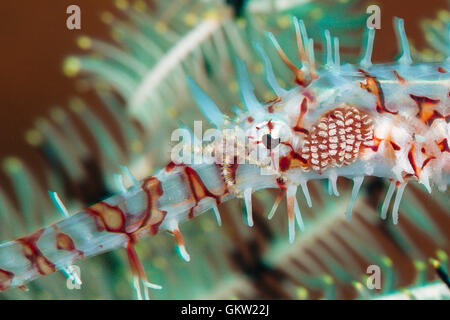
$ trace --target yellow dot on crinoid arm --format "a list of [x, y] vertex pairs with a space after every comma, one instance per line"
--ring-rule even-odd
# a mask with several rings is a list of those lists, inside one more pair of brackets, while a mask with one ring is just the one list
[[444, 23], [442, 21], [438, 20], [434, 20], [431, 22], [431, 26], [435, 28], [436, 29], [440, 29], [444, 28]]
[[127, 0], [116, 0], [115, 3], [116, 7], [119, 9], [124, 10], [128, 8], [129, 6], [129, 4]]
[[100, 18], [103, 23], [107, 24], [111, 24], [113, 22], [114, 18], [113, 14], [107, 11], [100, 13]]
[[213, 10], [209, 10], [204, 13], [204, 18], [207, 19], [217, 19], [219, 18], [219, 14], [218, 14], [217, 10], [211, 9]]
[[147, 5], [145, 1], [141, 0], [136, 0], [133, 4], [133, 9], [137, 12], [145, 12], [147, 9]]
[[328, 285], [332, 285], [334, 282], [333, 278], [329, 275], [323, 275], [322, 279], [324, 283]]
[[117, 42], [121, 42], [122, 39], [120, 31], [116, 30], [118, 29], [113, 28], [111, 31], [111, 37]]
[[316, 8], [312, 10], [309, 15], [310, 15], [311, 18], [317, 20], [322, 18], [324, 14], [323, 9], [319, 8]]
[[246, 24], [246, 20], [243, 18], [241, 17], [236, 19], [236, 23], [239, 28], [245, 28], [247, 23]]
[[430, 257], [429, 262], [433, 267], [437, 269], [438, 268], [440, 267], [440, 262], [437, 260], [433, 258], [431, 258]]
[[424, 270], [426, 269], [426, 265], [423, 261], [417, 260], [415, 260], [414, 263], [415, 268], [420, 271]]
[[22, 169], [22, 163], [19, 158], [13, 157], [7, 157], [3, 162], [3, 164], [5, 171], [12, 173], [15, 173]]
[[400, 293], [401, 292], [410, 299], [413, 300], [411, 299], [415, 299], [414, 294], [413, 296], [412, 292], [407, 289], [403, 288], [404, 289], [400, 289]]
[[393, 264], [391, 259], [389, 257], [385, 256], [383, 256], [382, 259], [382, 263], [386, 266], [388, 267], [392, 267]]
[[290, 26], [291, 22], [291, 17], [290, 19], [289, 15], [281, 15], [277, 20], [277, 24], [279, 28], [284, 29], [288, 28]]
[[352, 281], [352, 284], [355, 289], [359, 291], [363, 289], [363, 287], [362, 283], [361, 283], [357, 281]]
[[448, 256], [445, 251], [444, 251], [440, 249], [436, 251], [436, 254], [439, 259], [439, 260], [443, 261], [447, 261], [448, 260]]
[[81, 36], [77, 38], [77, 44], [80, 48], [85, 50], [90, 49], [90, 48], [92, 44], [92, 39], [87, 36]]
[[84, 103], [80, 98], [76, 97], [73, 97], [69, 102], [69, 107], [73, 112], [78, 113], [79, 113], [85, 110], [86, 107]]
[[64, 60], [63, 65], [63, 72], [66, 76], [71, 77], [72, 77], [76, 76], [79, 72], [81, 68], [81, 62], [78, 58], [71, 56], [73, 57], [68, 57]]
[[160, 33], [161, 34], [165, 33], [166, 31], [167, 33], [168, 28], [167, 23], [163, 22], [164, 21], [160, 21], [155, 24], [155, 28], [156, 32]]
[[43, 140], [42, 134], [38, 131], [35, 129], [30, 129], [32, 130], [28, 130], [25, 134], [25, 138], [26, 142], [33, 146], [37, 146], [41, 144]]
[[450, 22], [450, 12], [446, 10], [442, 10], [438, 11], [438, 18], [441, 20], [448, 22]]
[[188, 13], [184, 15], [183, 20], [186, 25], [190, 27], [196, 25], [198, 20], [196, 15], [192, 13]]
[[296, 290], [296, 294], [298, 299], [303, 300], [308, 298], [308, 292], [306, 288], [302, 287], [298, 287]]

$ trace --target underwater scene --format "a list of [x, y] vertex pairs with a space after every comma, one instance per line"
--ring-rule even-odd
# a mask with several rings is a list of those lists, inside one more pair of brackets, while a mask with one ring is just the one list
[[450, 1], [254, 0], [42, 0], [33, 2], [3, 1], [0, 5], [0, 102], [0, 300], [353, 300], [357, 299], [450, 300], [449, 256], [450, 241]]

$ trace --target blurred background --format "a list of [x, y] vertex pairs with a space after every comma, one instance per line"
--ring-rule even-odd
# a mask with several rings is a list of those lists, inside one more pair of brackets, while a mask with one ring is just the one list
[[[57, 190], [74, 212], [114, 193], [111, 175], [118, 171], [118, 165], [126, 164], [139, 179], [167, 163], [169, 145], [163, 147], [160, 142], [169, 139], [170, 130], [178, 126], [180, 119], [188, 125], [199, 116], [180, 79], [186, 74], [192, 75], [224, 109], [239, 101], [232, 65], [232, 56], [236, 54], [248, 62], [259, 98], [268, 100], [272, 97], [260, 78], [262, 67], [248, 43], [255, 40], [270, 48], [263, 36], [263, 29], [272, 31], [292, 58], [295, 45], [291, 16], [304, 19], [321, 61], [322, 33], [326, 27], [341, 40], [341, 63], [358, 61], [363, 44], [367, 5], [377, 4], [381, 9], [381, 29], [376, 31], [373, 63], [393, 62], [398, 53], [397, 39], [393, 28], [393, 16], [403, 18], [415, 61], [443, 60], [442, 40], [449, 17], [449, 0], [347, 1], [211, 1], [41, 0], [37, 1], [3, 1], [0, 5], [0, 131], [0, 218], [14, 227], [0, 226], [0, 241], [9, 240], [58, 219], [46, 196], [46, 190]], [[357, 205], [352, 223], [344, 224], [337, 214], [343, 212], [347, 198], [330, 198], [321, 182], [312, 186], [314, 209], [302, 208], [311, 224], [311, 232], [299, 238], [295, 246], [287, 246], [285, 217], [281, 212], [273, 222], [267, 224], [265, 216], [274, 200], [274, 193], [262, 194], [255, 202], [256, 227], [250, 233], [242, 223], [240, 203], [226, 204], [220, 208], [225, 218], [223, 229], [213, 226], [211, 217], [203, 217], [185, 227], [193, 262], [188, 267], [175, 256], [171, 238], [159, 236], [138, 247], [150, 273], [150, 280], [165, 285], [167, 289], [154, 294], [160, 298], [217, 297], [224, 298], [352, 298], [373, 296], [359, 287], [366, 266], [375, 260], [386, 268], [382, 293], [390, 294], [403, 287], [432, 285], [439, 279], [434, 269], [427, 267], [429, 258], [433, 257], [445, 265], [449, 248], [448, 231], [450, 227], [448, 193], [428, 196], [421, 187], [413, 186], [406, 194], [401, 208], [403, 220], [397, 229], [376, 217], [386, 189], [385, 182], [372, 179], [367, 185]], [[122, 253], [112, 253], [82, 263], [83, 274], [89, 279], [81, 291], [67, 291], [62, 275], [53, 275], [32, 283], [28, 293], [15, 290], [2, 294], [0, 298], [134, 298]], [[204, 21], [211, 18], [220, 21], [219, 32], [194, 46], [169, 74], [150, 86], [152, 95], [131, 106], [131, 102], [147, 77], [187, 35]], [[68, 30], [66, 8], [74, 3], [81, 8], [81, 30]], [[274, 61], [277, 77], [288, 86], [290, 80], [283, 66]], [[348, 196], [349, 182], [339, 183]], [[276, 55], [268, 49], [273, 62]]]

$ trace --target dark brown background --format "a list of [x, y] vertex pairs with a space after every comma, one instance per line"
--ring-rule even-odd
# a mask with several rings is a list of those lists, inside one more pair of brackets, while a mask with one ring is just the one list
[[[101, 0], [66, 0], [10, 1], [2, 0], [0, 6], [0, 41], [1, 45], [0, 58], [0, 123], [1, 127], [0, 142], [0, 158], [9, 155], [17, 155], [32, 162], [35, 156], [30, 147], [26, 145], [23, 138], [25, 130], [31, 127], [36, 116], [45, 114], [49, 107], [56, 105], [66, 105], [68, 98], [76, 92], [75, 81], [64, 76], [61, 70], [62, 59], [69, 54], [79, 52], [75, 42], [78, 35], [85, 34], [99, 38], [109, 38], [108, 29], [100, 20], [100, 13], [106, 10], [114, 10], [113, 1]], [[381, 6], [382, 28], [376, 32], [375, 43], [374, 61], [379, 62], [391, 61], [397, 53], [396, 40], [392, 25], [392, 16], [404, 17], [406, 32], [409, 38], [419, 49], [425, 47], [425, 43], [419, 22], [424, 18], [435, 18], [438, 10], [448, 8], [448, 0], [389, 0], [385, 1], [361, 1], [361, 10], [365, 11], [367, 5], [376, 3]], [[82, 30], [67, 30], [66, 25], [66, 8], [71, 4], [80, 5], [82, 12]]]

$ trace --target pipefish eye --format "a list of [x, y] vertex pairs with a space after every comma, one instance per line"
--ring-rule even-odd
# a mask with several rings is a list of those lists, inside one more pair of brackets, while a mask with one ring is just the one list
[[266, 148], [270, 150], [276, 148], [280, 142], [281, 139], [280, 138], [276, 138], [276, 139], [271, 136], [271, 134], [266, 134], [262, 137], [262, 141]]

